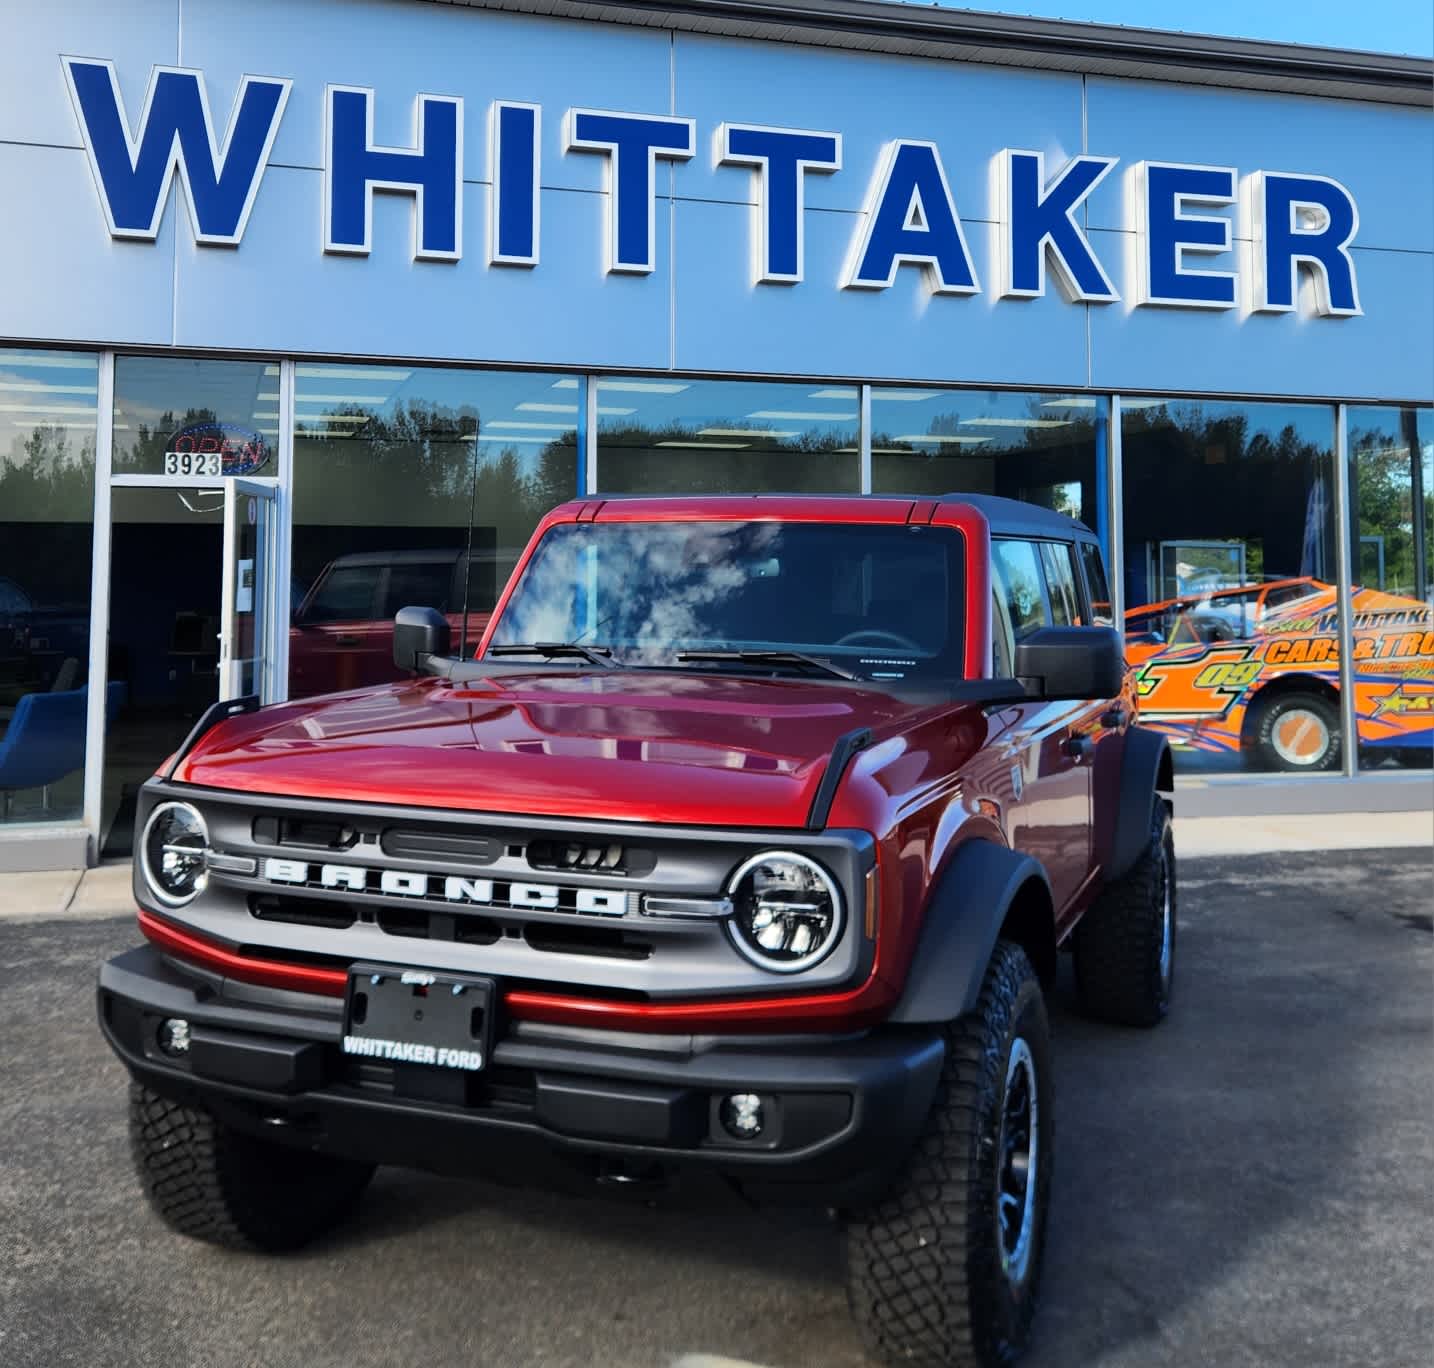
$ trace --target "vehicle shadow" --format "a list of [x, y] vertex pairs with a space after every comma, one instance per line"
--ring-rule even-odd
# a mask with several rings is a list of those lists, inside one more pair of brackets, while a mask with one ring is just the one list
[[[1192, 863], [1185, 872], [1178, 998], [1171, 1018], [1155, 1031], [1124, 1030], [1091, 1024], [1078, 1014], [1067, 961], [1050, 1001], [1057, 1070], [1058, 1159], [1042, 1308], [1031, 1365], [1292, 1362], [1289, 1335], [1320, 1344], [1317, 1361], [1366, 1365], [1380, 1360], [1345, 1325], [1320, 1288], [1353, 1250], [1332, 1212], [1346, 1201], [1388, 1201], [1362, 1178], [1356, 1157], [1369, 1139], [1361, 1071], [1398, 1005], [1366, 988], [1377, 967], [1406, 961], [1414, 932], [1395, 907], [1377, 917], [1358, 914], [1359, 873], [1309, 889], [1307, 861], [1265, 857], [1259, 881], [1237, 861]], [[840, 1235], [819, 1213], [751, 1209], [720, 1183], [693, 1184], [652, 1204], [385, 1173], [358, 1220], [307, 1257], [356, 1244], [372, 1247], [441, 1222], [467, 1238], [478, 1228], [520, 1233], [538, 1260], [557, 1274], [574, 1245], [637, 1281], [674, 1278], [731, 1298], [719, 1350], [783, 1368], [863, 1362], [854, 1332], [844, 1326], [823, 1345], [772, 1341], [753, 1326], [751, 1287], [824, 1315], [844, 1311]], [[662, 1313], [677, 1340], [707, 1318], [668, 1304]]]

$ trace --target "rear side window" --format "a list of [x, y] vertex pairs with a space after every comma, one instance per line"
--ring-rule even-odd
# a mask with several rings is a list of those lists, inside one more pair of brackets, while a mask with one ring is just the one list
[[390, 567], [386, 604], [380, 616], [384, 618], [392, 617], [402, 608], [410, 606], [431, 607], [444, 614], [457, 611], [457, 606], [450, 603], [453, 579], [453, 564], [440, 562], [397, 564]]
[[1013, 637], [1017, 641], [1051, 622], [1042, 587], [1042, 575], [1036, 543], [1004, 539], [997, 539], [992, 543], [995, 575]]
[[305, 622], [327, 622], [372, 619], [380, 566], [337, 567], [326, 575], [303, 614]]
[[1103, 626], [1114, 626], [1110, 597], [1110, 593], [1099, 546], [1092, 542], [1081, 542], [1080, 548], [1090, 602], [1092, 625]]
[[1081, 625], [1081, 615], [1071, 548], [1067, 543], [1041, 542], [1040, 554], [1044, 570], [1051, 616], [1054, 624], [1061, 626]]

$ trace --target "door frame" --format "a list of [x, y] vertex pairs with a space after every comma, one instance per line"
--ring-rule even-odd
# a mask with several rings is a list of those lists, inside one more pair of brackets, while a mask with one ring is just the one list
[[[102, 841], [103, 798], [110, 617], [112, 530], [112, 492], [115, 488], [222, 489], [235, 480], [268, 489], [273, 502], [273, 534], [266, 554], [270, 647], [262, 677], [262, 702], [281, 702], [287, 699], [292, 525], [294, 360], [279, 360], [279, 437], [277, 445], [278, 474], [271, 476], [225, 477], [175, 477], [114, 473], [113, 462], [115, 350], [99, 353], [91, 581], [85, 774], [82, 822], [89, 841], [88, 864], [96, 864]], [[221, 538], [221, 556], [227, 555], [228, 535]], [[226, 494], [226, 509], [236, 501]]]

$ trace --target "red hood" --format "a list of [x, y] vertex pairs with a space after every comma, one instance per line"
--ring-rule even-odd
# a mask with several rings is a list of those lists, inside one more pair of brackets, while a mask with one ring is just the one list
[[864, 725], [880, 736], [933, 711], [873, 690], [786, 680], [761, 681], [709, 675], [556, 671], [499, 677], [453, 686], [433, 679], [273, 707], [223, 724], [205, 737], [180, 767], [176, 778], [193, 784], [277, 795], [527, 814], [731, 826], [798, 827], [804, 824], [836, 738]]

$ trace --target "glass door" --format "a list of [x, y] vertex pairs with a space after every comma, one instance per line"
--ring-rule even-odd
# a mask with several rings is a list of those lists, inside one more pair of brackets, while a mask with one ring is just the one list
[[225, 483], [221, 616], [219, 640], [219, 698], [224, 700], [256, 694], [266, 703], [278, 697], [275, 655], [277, 614], [273, 565], [277, 524], [275, 488], [271, 483], [235, 477]]

